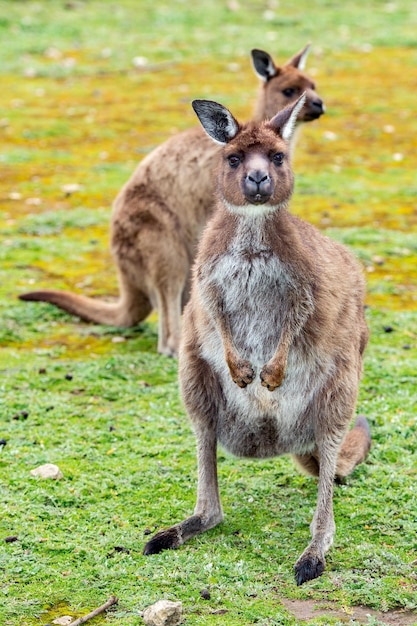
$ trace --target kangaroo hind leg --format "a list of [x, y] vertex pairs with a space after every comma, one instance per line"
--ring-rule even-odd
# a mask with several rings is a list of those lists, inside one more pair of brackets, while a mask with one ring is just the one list
[[180, 340], [183, 291], [184, 285], [181, 283], [174, 283], [168, 286], [166, 285], [157, 288], [156, 298], [158, 314], [158, 352], [174, 358], [178, 356], [178, 352]]
[[222, 521], [223, 517], [219, 494], [217, 477], [216, 442], [215, 433], [206, 433], [198, 442], [198, 454], [199, 474], [197, 504], [193, 515], [181, 522], [169, 528], [158, 532], [152, 538], [145, 546], [143, 552], [146, 555], [156, 554], [166, 549], [176, 549], [189, 539], [216, 526]]
[[195, 351], [195, 346], [185, 346], [180, 365], [180, 379], [182, 383], [184, 401], [193, 423], [197, 441], [198, 478], [197, 501], [193, 515], [170, 528], [157, 532], [145, 546], [144, 555], [156, 554], [165, 549], [175, 549], [194, 536], [218, 525], [223, 519], [218, 483], [217, 466], [217, 399], [221, 392], [207, 364], [199, 356], [190, 357], [190, 352]]
[[338, 444], [334, 441], [329, 440], [320, 442], [316, 453], [309, 456], [296, 458], [297, 462], [310, 473], [315, 473], [318, 468], [319, 475], [317, 504], [313, 519], [310, 527], [312, 536], [312, 540], [297, 561], [294, 568], [296, 580], [298, 585], [318, 577], [322, 574], [325, 568], [325, 554], [332, 544], [335, 531], [335, 525], [333, 511], [333, 487], [338, 449]]

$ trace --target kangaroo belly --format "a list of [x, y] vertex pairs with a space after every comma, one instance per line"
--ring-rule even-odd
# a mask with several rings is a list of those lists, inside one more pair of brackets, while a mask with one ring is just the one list
[[260, 376], [261, 366], [253, 365], [255, 372], [255, 380], [243, 389], [237, 386], [232, 380], [227, 365], [219, 367], [216, 372], [223, 391], [224, 402], [218, 414], [218, 439], [225, 448], [235, 455], [261, 458], [275, 456], [286, 453], [305, 454], [313, 450], [315, 446], [315, 415], [314, 404], [332, 368], [316, 362], [313, 354], [308, 357], [293, 350], [289, 355], [287, 371], [282, 386], [272, 392], [261, 385]]
[[[238, 343], [240, 354], [249, 360], [255, 373], [254, 381], [244, 388], [238, 387], [233, 381], [224, 356], [222, 342], [215, 328], [208, 333], [202, 349], [202, 355], [217, 379], [222, 392], [222, 402], [219, 408], [217, 433], [219, 440], [224, 447], [235, 455], [262, 458], [286, 453], [305, 454], [315, 447], [315, 419], [318, 399], [331, 378], [335, 367], [331, 357], [324, 358], [323, 354], [300, 338], [290, 348], [285, 376], [280, 387], [271, 392], [261, 385], [260, 375], [262, 368], [273, 354], [279, 339], [279, 325], [275, 327], [275, 335], [270, 335], [271, 331], [265, 331], [266, 322], [260, 318], [258, 324], [253, 324], [250, 333], [242, 333]], [[244, 329], [244, 320], [240, 321]]]

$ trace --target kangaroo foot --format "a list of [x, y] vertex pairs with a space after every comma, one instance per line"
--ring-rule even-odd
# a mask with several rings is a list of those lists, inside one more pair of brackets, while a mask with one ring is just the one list
[[296, 581], [298, 586], [310, 580], [312, 580], [320, 576], [323, 572], [325, 568], [325, 558], [317, 555], [302, 555], [295, 565], [294, 568]]
[[169, 549], [176, 549], [182, 544], [180, 534], [179, 528], [175, 526], [161, 531], [160, 531], [153, 536], [146, 544], [143, 550], [143, 554], [147, 556], [148, 555], [160, 553], [161, 551]]
[[207, 529], [209, 525], [203, 523], [202, 519], [199, 515], [195, 515], [188, 518], [182, 522], [167, 529], [162, 530], [155, 534], [146, 544], [143, 550], [143, 554], [146, 555], [156, 554], [164, 550], [177, 548], [190, 538]]

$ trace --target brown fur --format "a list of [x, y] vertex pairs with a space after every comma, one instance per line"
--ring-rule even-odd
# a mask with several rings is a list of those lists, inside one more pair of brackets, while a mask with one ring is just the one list
[[[118, 271], [120, 294], [117, 302], [106, 302], [67, 292], [52, 290], [36, 291], [20, 295], [21, 300], [46, 301], [87, 321], [126, 327], [138, 324], [155, 308], [159, 312], [159, 330], [158, 351], [169, 356], [177, 356], [180, 333], [180, 315], [189, 293], [189, 275], [199, 237], [212, 211], [214, 186], [212, 171], [220, 150], [199, 127], [187, 130], [169, 139], [146, 157], [140, 164], [115, 199], [111, 221], [111, 249]], [[263, 80], [256, 105], [255, 118], [261, 120], [268, 118], [294, 100], [304, 91], [308, 92], [307, 101], [299, 117], [300, 122], [316, 119], [325, 111], [322, 102], [315, 91], [315, 84], [301, 70], [308, 50], [307, 46], [282, 67], [277, 67], [267, 53], [257, 50], [251, 52], [255, 68]]]
[[359, 417], [351, 431], [348, 427], [354, 415], [362, 364], [362, 355], [368, 339], [368, 331], [364, 317], [365, 285], [360, 266], [344, 246], [327, 238], [311, 225], [290, 214], [287, 208], [294, 186], [289, 157], [289, 142], [295, 116], [302, 103], [301, 99], [266, 123], [249, 124], [241, 128], [228, 110], [215, 103], [197, 101], [194, 105], [201, 122], [212, 138], [225, 144], [219, 170], [217, 208], [203, 235], [194, 267], [190, 301], [185, 310], [179, 365], [182, 397], [196, 434], [199, 472], [197, 503], [193, 516], [154, 536], [145, 547], [144, 554], [152, 554], [166, 548], [176, 548], [193, 536], [217, 525], [223, 518], [217, 479], [216, 452], [217, 441], [236, 456], [262, 458], [289, 453], [308, 472], [318, 477], [318, 495], [316, 511], [311, 525], [312, 541], [294, 566], [298, 585], [320, 575], [325, 567], [325, 554], [332, 543], [335, 529], [332, 504], [334, 478], [348, 475], [366, 456], [370, 447], [369, 427], [364, 417]]

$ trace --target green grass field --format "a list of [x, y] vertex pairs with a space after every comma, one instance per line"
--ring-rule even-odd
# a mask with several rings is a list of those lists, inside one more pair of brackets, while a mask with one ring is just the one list
[[[6, 626], [44, 626], [63, 614], [80, 618], [115, 593], [119, 604], [90, 624], [141, 625], [143, 608], [162, 598], [182, 601], [186, 625], [258, 625], [417, 624], [417, 454], [416, 450], [417, 366], [417, 186], [416, 182], [417, 120], [415, 105], [417, 50], [417, 13], [409, 0], [335, 3], [328, 0], [203, 2], [130, 0], [107, 1], [0, 0], [0, 229], [0, 441], [0, 624]], [[367, 314], [371, 331], [358, 407], [372, 425], [373, 445], [369, 458], [344, 484], [335, 487], [336, 538], [322, 577], [297, 589], [292, 565], [307, 544], [317, 488], [314, 480], [299, 474], [288, 457], [265, 461], [237, 460], [219, 450], [219, 470], [225, 523], [175, 551], [145, 558], [141, 552], [148, 534], [190, 514], [196, 499], [195, 441], [178, 393], [176, 362], [157, 354], [157, 314], [137, 328], [126, 330], [86, 324], [45, 304], [19, 302], [17, 295], [34, 288], [65, 288], [92, 295], [117, 295], [116, 275], [108, 250], [110, 203], [142, 157], [174, 132], [197, 123], [189, 102], [196, 97], [219, 100], [243, 120], [250, 116], [258, 84], [248, 59], [251, 47], [267, 49], [280, 65], [310, 41], [313, 45], [307, 68], [327, 106], [327, 115], [303, 128], [293, 160], [297, 183], [291, 210], [351, 247], [362, 262], [368, 283]], [[36, 480], [29, 471], [46, 462], [58, 464], [64, 476], [60, 481]], [[314, 616], [295, 616], [290, 599], [300, 607], [311, 601], [320, 609]], [[354, 622], [355, 606], [367, 607], [369, 614]], [[209, 589], [210, 599], [201, 598], [202, 589]]]

